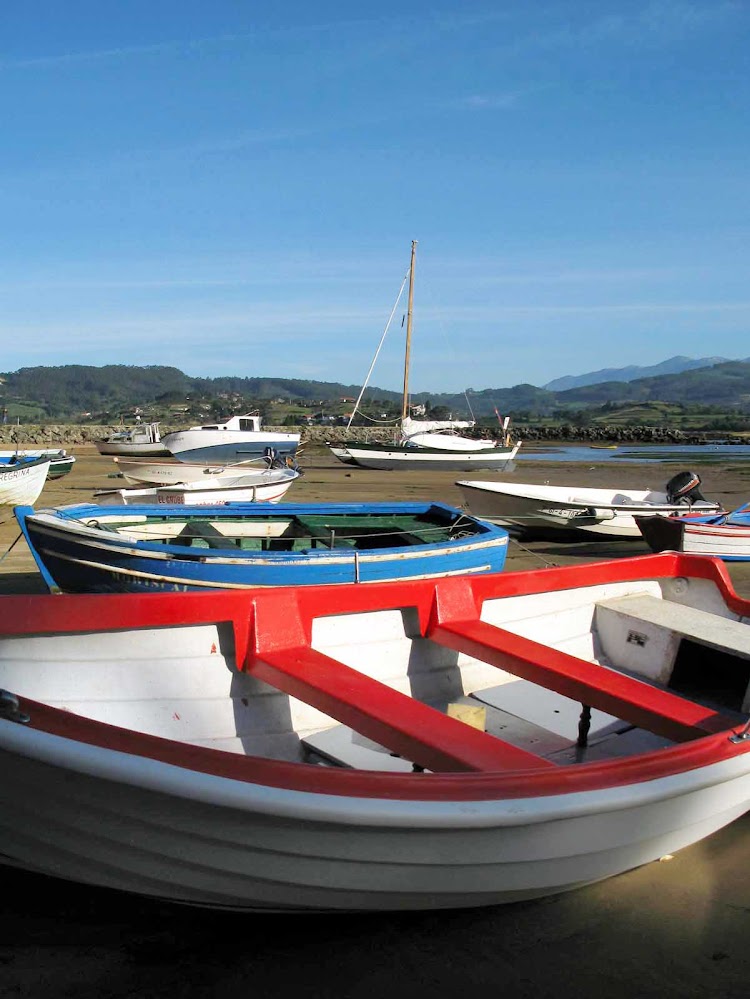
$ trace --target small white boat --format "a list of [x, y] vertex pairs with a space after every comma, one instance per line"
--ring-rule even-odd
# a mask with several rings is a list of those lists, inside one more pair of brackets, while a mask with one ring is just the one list
[[256, 502], [277, 503], [283, 498], [295, 480], [300, 477], [300, 472], [292, 468], [274, 468], [238, 476], [235, 484], [228, 480], [210, 476], [201, 481], [186, 482], [179, 485], [136, 487], [118, 489], [98, 490], [93, 493], [95, 502], [106, 505], [161, 504], [198, 506]]
[[106, 438], [95, 441], [95, 445], [100, 454], [107, 455], [119, 455], [137, 457], [154, 457], [170, 455], [170, 451], [162, 443], [158, 422], [152, 422], [117, 431]]
[[260, 459], [269, 450], [275, 451], [280, 458], [293, 457], [300, 443], [300, 433], [273, 432], [262, 429], [261, 418], [256, 412], [235, 416], [222, 422], [192, 427], [187, 430], [171, 432], [161, 439], [168, 451], [181, 461], [192, 462], [235, 463], [255, 458]]
[[478, 480], [460, 480], [456, 484], [463, 496], [466, 507], [473, 515], [493, 522], [526, 536], [543, 533], [589, 535], [611, 538], [641, 538], [641, 533], [635, 518], [642, 515], [667, 516], [685, 513], [689, 510], [708, 513], [721, 511], [721, 504], [706, 501], [698, 489], [701, 479], [695, 472], [680, 472], [668, 482], [663, 491], [601, 488], [590, 488], [582, 486], [553, 486]]
[[23, 457], [17, 458], [14, 451], [11, 457], [0, 460], [0, 506], [9, 506], [33, 504], [40, 495], [47, 479], [51, 463], [50, 457]]
[[114, 461], [118, 470], [129, 484], [134, 486], [155, 485], [175, 486], [190, 483], [204, 483], [210, 481], [213, 485], [236, 486], [248, 487], [265, 481], [270, 467], [287, 467], [294, 469], [296, 465], [292, 462], [288, 467], [281, 461], [271, 464], [266, 459], [258, 459], [230, 464], [206, 464], [198, 462], [183, 462], [174, 460], [161, 462], [139, 461], [114, 457]]
[[[390, 583], [144, 595], [0, 596], [0, 862], [34, 872], [181, 903], [231, 910], [373, 912], [482, 906], [552, 895], [622, 873], [699, 842], [750, 809], [750, 604], [734, 593], [722, 562], [668, 553], [566, 568]], [[656, 865], [651, 876], [658, 893], [664, 868]]]

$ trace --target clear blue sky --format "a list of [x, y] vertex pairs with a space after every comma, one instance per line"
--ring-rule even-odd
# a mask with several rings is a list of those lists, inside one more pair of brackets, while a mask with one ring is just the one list
[[[43, 364], [171, 364], [191, 375], [281, 376], [362, 383], [408, 265], [411, 239], [418, 239], [411, 388], [415, 391], [454, 391], [535, 383], [608, 366], [656, 363], [672, 355], [750, 357], [749, 206], [750, 4], [745, 0], [505, 0], [390, 3], [206, 0], [5, 0], [1, 5], [0, 370]], [[374, 385], [399, 389], [403, 354], [399, 314], [373, 375]]]

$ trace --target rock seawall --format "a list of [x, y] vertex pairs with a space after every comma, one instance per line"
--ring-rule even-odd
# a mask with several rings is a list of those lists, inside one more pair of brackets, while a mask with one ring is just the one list
[[[687, 432], [667, 427], [580, 427], [568, 424], [557, 426], [518, 426], [514, 428], [517, 438], [528, 443], [551, 441], [638, 444], [702, 444], [709, 440], [720, 439], [728, 443], [750, 444], [750, 438], [744, 436], [703, 432]], [[0, 426], [0, 448], [67, 447], [90, 445], [100, 439], [123, 429], [121, 425], [86, 425], [58, 424], [45, 426], [14, 424]], [[303, 443], [338, 443], [353, 439], [366, 439], [373, 442], [387, 442], [393, 439], [393, 430], [355, 428], [349, 431], [342, 427], [303, 427], [301, 431]], [[268, 431], [288, 432], [292, 428], [267, 426]], [[162, 434], [182, 428], [161, 425]]]

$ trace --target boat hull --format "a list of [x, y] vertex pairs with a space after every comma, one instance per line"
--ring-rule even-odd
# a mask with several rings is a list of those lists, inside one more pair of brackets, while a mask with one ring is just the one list
[[457, 472], [488, 469], [500, 470], [507, 469], [517, 454], [520, 445], [475, 451], [442, 450], [435, 448], [416, 446], [387, 446], [365, 443], [352, 443], [345, 445], [346, 452], [353, 463], [364, 468], [384, 470], [407, 470], [444, 471]]
[[216, 481], [212, 484], [210, 479], [203, 483], [190, 483], [183, 486], [159, 486], [143, 488], [136, 487], [116, 490], [96, 491], [93, 496], [97, 503], [108, 505], [127, 505], [150, 504], [177, 506], [188, 503], [192, 506], [211, 506], [229, 503], [278, 503], [286, 494], [293, 483], [299, 476], [298, 472], [289, 469], [269, 472], [266, 481], [258, 480], [255, 484], [245, 485], [222, 484]]
[[248, 486], [267, 482], [271, 470], [265, 460], [230, 465], [175, 461], [156, 462], [132, 461], [115, 458], [116, 467], [125, 480], [131, 485], [140, 486], [146, 485], [171, 486], [209, 482], [235, 486], [240, 485]]
[[17, 463], [9, 464], [0, 464], [0, 506], [13, 506], [19, 504], [33, 504], [41, 493], [48, 476], [50, 465], [50, 458], [32, 458]]
[[676, 779], [600, 794], [565, 795], [545, 800], [472, 802], [469, 813], [465, 802], [360, 800], [271, 788], [186, 771], [150, 760], [91, 748], [60, 738], [43, 738], [5, 722], [0, 723], [0, 758], [3, 770], [0, 798], [4, 818], [0, 835], [3, 859], [27, 870], [181, 903], [238, 910], [337, 911], [392, 911], [485, 906], [536, 898], [571, 890], [638, 867], [697, 842], [746, 812], [750, 795], [747, 757]]
[[[705, 625], [733, 650], [734, 667], [742, 667], [750, 605], [732, 592], [724, 566], [709, 560], [664, 554], [570, 568], [365, 588], [257, 590], [228, 594], [137, 596], [5, 597], [0, 626], [0, 687], [5, 692], [0, 703], [0, 860], [27, 870], [169, 901], [243, 911], [368, 912], [474, 907], [548, 896], [611, 877], [696, 843], [739, 817], [750, 808], [750, 742], [745, 725], [750, 693], [742, 693], [744, 715], [678, 696], [669, 676], [643, 683], [634, 677], [675, 655], [643, 619], [634, 644], [631, 625], [611, 626], [644, 600], [683, 635]], [[507, 706], [500, 730], [463, 724], [445, 713], [457, 696]], [[353, 735], [349, 747], [379, 761], [324, 763], [307, 751], [343, 728]], [[591, 739], [583, 747], [576, 740], [579, 693], [593, 703]], [[524, 693], [530, 685], [545, 695], [540, 702]], [[617, 655], [630, 657], [630, 666], [613, 667]], [[512, 726], [525, 717], [530, 730]]]
[[293, 457], [299, 445], [301, 435], [289, 433], [276, 433], [268, 431], [247, 432], [227, 430], [218, 430], [214, 431], [201, 429], [175, 432], [166, 435], [161, 439], [169, 452], [181, 461], [210, 463], [214, 464], [239, 462], [255, 459], [261, 459], [269, 449], [274, 449], [280, 458]]
[[142, 457], [168, 457], [172, 452], [158, 443], [137, 443], [117, 442], [97, 441], [95, 445], [100, 454], [107, 456]]
[[11, 458], [21, 457], [31, 459], [50, 458], [50, 466], [47, 476], [48, 480], [59, 478], [69, 473], [75, 463], [75, 457], [67, 453], [64, 449], [55, 448], [47, 449], [41, 448], [36, 449], [4, 450], [0, 451], [0, 463], [4, 464]]
[[[646, 515], [669, 517], [685, 513], [686, 505], [669, 504], [666, 494], [647, 490], [622, 490], [588, 489], [584, 487], [548, 487], [523, 484], [464, 480], [456, 483], [471, 513], [522, 535], [546, 534], [628, 539], [640, 539], [642, 535], [635, 517]], [[699, 506], [708, 511], [719, 511], [719, 505], [706, 503]]]
[[[18, 507], [14, 512], [49, 589], [56, 592], [145, 592], [243, 588], [379, 582], [405, 578], [432, 578], [448, 575], [502, 571], [507, 553], [507, 532], [492, 525], [477, 525], [475, 532], [462, 513], [438, 504], [349, 505], [349, 516], [381, 514], [392, 517], [424, 513], [433, 518], [421, 526], [436, 538], [424, 541], [392, 528], [394, 541], [380, 542], [376, 534], [354, 543], [347, 538], [347, 520], [340, 517], [348, 505], [249, 504], [230, 506], [130, 506], [126, 507], [85, 505], [35, 513], [31, 508]], [[198, 534], [199, 528], [190, 527], [191, 516], [231, 532], [244, 513], [244, 534], [252, 536], [253, 548], [241, 548], [211, 527], [212, 536], [206, 541], [178, 536], [181, 530]], [[327, 513], [331, 527], [300, 541], [286, 540], [283, 533], [294, 518]], [[111, 526], [119, 519], [132, 524], [119, 535]], [[142, 522], [151, 516], [156, 526], [150, 535]], [[159, 529], [169, 540], [151, 540]], [[452, 524], [459, 524], [459, 534], [451, 538]]]
[[638, 517], [638, 527], [645, 540], [654, 551], [676, 551], [718, 558], [727, 561], [750, 561], [750, 515], [739, 515], [745, 523], [735, 522], [731, 519], [712, 524], [717, 518], [699, 517], [675, 517], [664, 523], [654, 517]]

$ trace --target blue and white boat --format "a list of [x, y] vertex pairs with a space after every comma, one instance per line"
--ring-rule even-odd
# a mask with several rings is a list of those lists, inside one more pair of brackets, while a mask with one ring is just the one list
[[300, 433], [274, 432], [262, 429], [260, 416], [256, 414], [247, 414], [233, 417], [223, 422], [192, 427], [186, 430], [171, 432], [162, 437], [161, 442], [175, 458], [187, 462], [234, 463], [257, 459], [272, 451], [281, 459], [294, 456], [300, 442]]
[[383, 582], [402, 579], [419, 579], [502, 571], [507, 554], [508, 534], [504, 529], [469, 516], [465, 512], [441, 503], [318, 503], [296, 504], [239, 503], [216, 506], [112, 505], [79, 504], [35, 511], [31, 506], [17, 507], [13, 511], [50, 592], [132, 592], [181, 591], [269, 586]]

